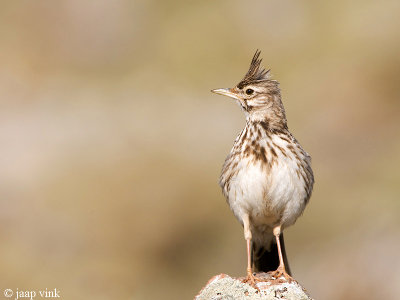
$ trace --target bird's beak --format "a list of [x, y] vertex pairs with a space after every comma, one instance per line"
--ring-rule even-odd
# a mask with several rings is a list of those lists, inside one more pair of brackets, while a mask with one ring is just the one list
[[211, 92], [218, 94], [227, 96], [235, 99], [239, 99], [238, 95], [233, 91], [233, 89], [226, 88], [220, 88], [222, 89], [217, 89], [211, 90]]

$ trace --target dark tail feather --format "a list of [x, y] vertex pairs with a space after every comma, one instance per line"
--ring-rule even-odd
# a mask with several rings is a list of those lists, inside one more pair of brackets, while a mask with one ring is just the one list
[[[258, 245], [253, 244], [253, 249], [252, 254], [254, 267], [256, 272], [265, 272], [274, 271], [278, 268], [279, 264], [279, 258], [277, 246], [276, 242], [272, 242], [271, 246], [269, 251], [263, 247]], [[286, 271], [291, 276], [291, 271], [288, 262], [285, 249], [283, 234], [280, 234], [280, 241], [282, 253]]]

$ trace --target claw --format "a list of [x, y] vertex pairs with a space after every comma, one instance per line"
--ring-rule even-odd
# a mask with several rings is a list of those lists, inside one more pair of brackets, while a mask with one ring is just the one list
[[276, 278], [273, 281], [281, 282], [282, 281], [281, 277], [283, 276], [287, 282], [292, 282], [294, 280], [286, 271], [284, 267], [279, 266], [277, 270], [271, 273], [271, 277]]
[[259, 281], [257, 282], [263, 281], [254, 276], [253, 274], [250, 269], [249, 271], [248, 269], [247, 276], [242, 282], [250, 285], [259, 291], [261, 290], [257, 287], [256, 282]]

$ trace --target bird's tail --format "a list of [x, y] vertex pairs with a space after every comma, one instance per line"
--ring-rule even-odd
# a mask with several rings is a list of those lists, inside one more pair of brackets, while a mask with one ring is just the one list
[[[258, 245], [255, 243], [253, 243], [252, 259], [255, 271], [258, 272], [265, 272], [274, 271], [278, 268], [279, 264], [279, 257], [277, 245], [274, 238], [272, 242], [269, 250], [263, 245]], [[288, 262], [285, 249], [283, 234], [281, 232], [280, 239], [281, 249], [286, 271], [291, 276], [291, 271]]]

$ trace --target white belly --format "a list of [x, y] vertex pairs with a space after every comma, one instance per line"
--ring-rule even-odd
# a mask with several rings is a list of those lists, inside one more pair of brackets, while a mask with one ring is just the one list
[[228, 201], [232, 210], [241, 223], [244, 214], [249, 214], [252, 221], [253, 226], [267, 227], [271, 228], [279, 224], [285, 227], [292, 225], [301, 214], [305, 207], [306, 192], [304, 188], [305, 183], [303, 179], [299, 177], [296, 171], [298, 167], [294, 160], [290, 157], [280, 157], [277, 163], [273, 164], [269, 171], [262, 167], [261, 161], [256, 161], [251, 157], [243, 158], [238, 166], [238, 172], [232, 179], [228, 193]]

